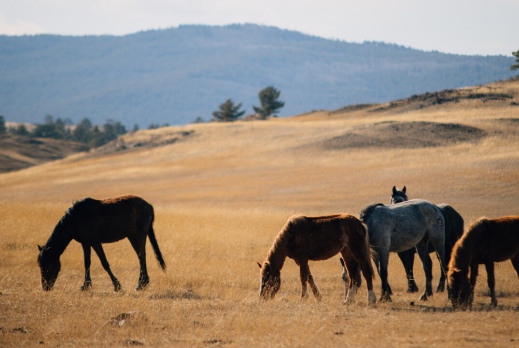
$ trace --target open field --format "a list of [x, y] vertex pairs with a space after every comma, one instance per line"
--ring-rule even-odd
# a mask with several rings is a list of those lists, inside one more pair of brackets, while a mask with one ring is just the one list
[[[394, 293], [392, 303], [378, 303], [372, 308], [366, 308], [366, 288], [362, 286], [355, 305], [342, 306], [343, 293], [338, 257], [322, 262], [309, 263], [324, 300], [318, 304], [312, 297], [300, 303], [299, 268], [289, 259], [283, 268], [281, 291], [272, 302], [259, 302], [259, 263], [263, 260], [277, 232], [292, 214], [320, 215], [341, 212], [357, 214], [370, 202], [388, 203], [392, 186], [407, 186], [410, 198], [425, 198], [437, 203], [451, 203], [463, 216], [467, 225], [480, 216], [495, 217], [519, 213], [519, 108], [509, 102], [519, 102], [517, 95], [502, 106], [468, 100], [411, 110], [390, 108], [375, 112], [365, 109], [315, 113], [286, 119], [226, 124], [198, 124], [138, 132], [99, 152], [84, 153], [17, 172], [0, 174], [0, 346], [165, 346], [226, 347], [403, 346], [508, 347], [519, 343], [519, 281], [509, 261], [495, 266], [499, 308], [489, 310], [485, 271], [481, 267], [473, 312], [453, 312], [445, 294], [437, 294], [427, 303], [418, 303], [418, 294], [407, 294], [404, 270], [395, 254], [390, 259], [389, 279]], [[86, 197], [102, 198], [127, 193], [138, 194], [155, 206], [155, 232], [169, 271], [161, 273], [148, 242], [148, 268], [152, 282], [145, 292], [134, 292], [138, 277], [138, 260], [127, 240], [104, 246], [111, 268], [122, 284], [124, 292], [116, 294], [97, 257], [92, 257], [93, 290], [80, 293], [83, 275], [82, 247], [73, 241], [61, 257], [62, 269], [53, 292], [44, 293], [40, 287], [36, 244], [44, 244], [58, 221], [74, 201]], [[421, 291], [425, 283], [419, 259], [415, 260], [415, 276]], [[518, 80], [505, 88], [518, 92]], [[380, 296], [380, 279], [375, 278], [375, 292]], [[435, 285], [438, 279], [438, 263], [434, 260]], [[128, 321], [116, 316], [130, 312]]]

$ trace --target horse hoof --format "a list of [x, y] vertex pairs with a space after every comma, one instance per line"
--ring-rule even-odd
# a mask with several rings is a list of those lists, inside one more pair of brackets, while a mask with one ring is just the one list
[[428, 299], [428, 295], [425, 293], [421, 295], [419, 299], [419, 301], [427, 301]]
[[121, 285], [119, 284], [121, 283], [118, 283], [114, 284], [114, 292], [120, 292], [122, 289]]
[[90, 282], [86, 283], [84, 283], [80, 288], [81, 291], [86, 291], [92, 288], [92, 283]]
[[143, 283], [145, 284], [140, 284], [134, 289], [137, 291], [141, 291], [145, 290], [148, 286], [149, 283]]

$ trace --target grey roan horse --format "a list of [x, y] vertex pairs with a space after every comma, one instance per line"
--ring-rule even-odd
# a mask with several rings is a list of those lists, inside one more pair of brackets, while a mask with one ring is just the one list
[[[464, 232], [464, 221], [462, 217], [451, 205], [442, 203], [437, 205], [444, 214], [445, 224], [445, 248], [446, 264], [449, 264], [452, 250], [454, 245]], [[399, 252], [398, 255], [405, 269], [408, 282], [408, 292], [417, 292], [418, 288], [414, 279], [413, 271], [415, 248], [413, 248], [406, 251]], [[393, 185], [391, 200], [391, 204], [400, 203], [408, 200], [405, 185], [400, 191]], [[444, 292], [446, 276], [444, 270], [442, 270], [437, 289], [437, 292]], [[434, 252], [435, 251], [431, 243], [429, 243], [428, 248], [429, 253]]]
[[87, 198], [77, 202], [68, 210], [55, 227], [45, 246], [39, 246], [38, 263], [41, 273], [41, 281], [43, 290], [48, 291], [52, 289], [57, 278], [61, 267], [60, 256], [73, 239], [79, 242], [82, 246], [84, 254], [85, 278], [81, 289], [86, 290], [92, 286], [90, 274], [91, 254], [91, 247], [95, 251], [99, 258], [103, 267], [111, 278], [115, 291], [121, 291], [121, 286], [117, 278], [113, 275], [102, 247], [102, 243], [112, 243], [127, 237], [138, 256], [140, 264], [140, 272], [137, 290], [144, 290], [149, 282], [146, 264], [146, 239], [149, 239], [158, 262], [164, 271], [166, 266], [156, 240], [153, 228], [154, 214], [153, 207], [142, 198], [130, 195], [101, 200]]
[[432, 294], [432, 262], [427, 249], [429, 240], [438, 253], [443, 269], [446, 269], [444, 243], [445, 245], [445, 220], [442, 212], [436, 205], [424, 200], [412, 200], [388, 206], [379, 203], [370, 205], [363, 210], [360, 215], [361, 220], [367, 225], [370, 245], [374, 252], [373, 257], [382, 281], [382, 290], [381, 301], [390, 301], [391, 289], [388, 283], [388, 269], [389, 252], [401, 252], [415, 247], [422, 261], [426, 279], [425, 292], [421, 295], [420, 300], [427, 300]]

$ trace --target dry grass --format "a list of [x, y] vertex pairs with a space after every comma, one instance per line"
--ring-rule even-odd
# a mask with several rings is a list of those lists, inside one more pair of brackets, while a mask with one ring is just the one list
[[[395, 255], [391, 257], [389, 275], [394, 294], [392, 303], [381, 303], [366, 309], [366, 291], [363, 287], [354, 306], [343, 307], [338, 258], [310, 264], [324, 300], [318, 304], [311, 298], [301, 303], [297, 266], [289, 259], [282, 273], [282, 289], [274, 301], [266, 303], [258, 301], [259, 274], [256, 262], [263, 260], [274, 238], [289, 216], [297, 212], [311, 215], [344, 212], [356, 214], [370, 202], [388, 202], [392, 185], [407, 186], [411, 197], [452, 204], [469, 223], [483, 214], [491, 218], [516, 213], [519, 194], [519, 137], [512, 126], [494, 119], [519, 117], [519, 108], [456, 109], [387, 113], [321, 114], [262, 122], [193, 125], [153, 131], [152, 135], [139, 134], [140, 139], [170, 137], [178, 132], [193, 131], [187, 138], [159, 147], [145, 147], [104, 155], [79, 155], [19, 172], [0, 175], [0, 234], [0, 346], [121, 346], [132, 345], [159, 346], [237, 347], [386, 346], [509, 346], [517, 343], [518, 279], [509, 263], [498, 264], [496, 273], [499, 308], [489, 311], [484, 270], [477, 287], [474, 312], [452, 312], [445, 294], [436, 294], [428, 303], [417, 303], [418, 295], [405, 293], [406, 285], [403, 269]], [[57, 221], [74, 200], [88, 196], [100, 198], [131, 192], [145, 197], [156, 209], [156, 234], [169, 270], [162, 274], [148, 246], [149, 290], [136, 293], [138, 262], [127, 240], [104, 247], [112, 268], [125, 290], [116, 295], [96, 256], [92, 259], [93, 290], [80, 293], [83, 271], [81, 246], [73, 241], [62, 256], [62, 270], [53, 292], [43, 293], [40, 286], [36, 244], [44, 244]], [[454, 122], [484, 129], [488, 134], [482, 140], [432, 148], [372, 148], [325, 149], [318, 144], [361, 127], [384, 121]], [[421, 290], [424, 282], [420, 263], [417, 259], [415, 274]], [[111, 320], [124, 312], [131, 315], [126, 322]], [[380, 294], [380, 281], [376, 278], [376, 292]], [[434, 263], [436, 281], [439, 267]]]

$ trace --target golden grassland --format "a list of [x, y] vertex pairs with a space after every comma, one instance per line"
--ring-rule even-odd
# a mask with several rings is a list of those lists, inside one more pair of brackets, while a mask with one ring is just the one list
[[[366, 346], [440, 347], [511, 346], [518, 344], [519, 280], [508, 261], [495, 267], [499, 308], [490, 310], [484, 269], [480, 271], [473, 311], [453, 312], [445, 294], [435, 294], [429, 302], [418, 303], [418, 294], [407, 294], [404, 270], [395, 254], [390, 259], [389, 280], [394, 291], [393, 301], [368, 308], [364, 285], [354, 305], [344, 306], [338, 257], [309, 264], [324, 299], [319, 304], [312, 297], [300, 302], [299, 268], [288, 259], [282, 272], [282, 290], [272, 302], [259, 301], [259, 271], [256, 261], [262, 262], [277, 232], [292, 214], [318, 215], [341, 212], [356, 214], [373, 201], [388, 203], [392, 185], [407, 186], [411, 198], [425, 198], [437, 203], [448, 202], [462, 214], [467, 225], [480, 216], [495, 217], [519, 213], [519, 136], [514, 125], [498, 119], [519, 118], [519, 108], [457, 104], [453, 107], [427, 109], [402, 113], [372, 113], [364, 112], [336, 113], [318, 112], [302, 116], [261, 122], [238, 122], [231, 124], [200, 124], [138, 132], [126, 137], [126, 143], [156, 141], [187, 130], [191, 135], [179, 141], [156, 147], [142, 147], [105, 154], [80, 154], [58, 161], [0, 176], [0, 346], [128, 346], [261, 347]], [[115, 294], [109, 278], [94, 255], [92, 263], [93, 290], [86, 292], [78, 291], [83, 279], [83, 258], [81, 246], [73, 241], [62, 256], [62, 270], [53, 291], [45, 294], [40, 287], [36, 245], [45, 242], [65, 210], [76, 200], [86, 197], [101, 198], [128, 193], [138, 194], [155, 206], [155, 232], [169, 270], [162, 274], [148, 245], [148, 268], [152, 282], [146, 291], [137, 292], [138, 260], [127, 240], [104, 246], [112, 270], [122, 283], [123, 291]], [[322, 142], [354, 130], [387, 121], [403, 122], [422, 121], [464, 124], [483, 129], [488, 135], [477, 141], [422, 148], [376, 147], [324, 149]], [[421, 291], [425, 282], [419, 259], [415, 261], [415, 276]], [[434, 284], [438, 278], [438, 262], [434, 262]], [[375, 291], [380, 296], [380, 279], [375, 280]], [[117, 316], [129, 312], [126, 322]]]

